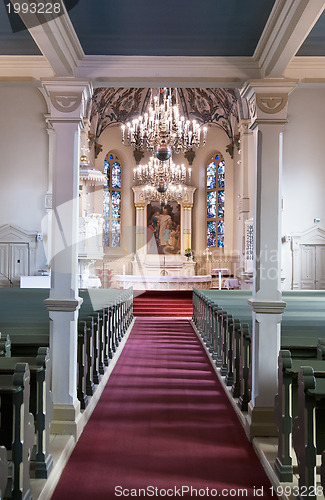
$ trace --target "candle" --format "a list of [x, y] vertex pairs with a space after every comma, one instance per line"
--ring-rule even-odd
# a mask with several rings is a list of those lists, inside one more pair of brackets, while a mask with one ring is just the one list
[[125, 275], [125, 265], [123, 265], [123, 275]]

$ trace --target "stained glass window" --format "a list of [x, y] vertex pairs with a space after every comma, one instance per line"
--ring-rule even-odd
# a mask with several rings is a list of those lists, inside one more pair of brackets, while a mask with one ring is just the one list
[[210, 160], [206, 168], [207, 205], [207, 247], [224, 247], [224, 234], [225, 230], [224, 225], [225, 186], [225, 162], [223, 157], [220, 153], [216, 153]]
[[104, 161], [104, 173], [107, 177], [107, 181], [104, 187], [103, 194], [103, 215], [104, 219], [103, 238], [103, 245], [107, 247], [119, 247], [121, 239], [121, 189], [122, 185], [121, 176], [121, 165], [117, 156], [112, 153], [108, 153]]

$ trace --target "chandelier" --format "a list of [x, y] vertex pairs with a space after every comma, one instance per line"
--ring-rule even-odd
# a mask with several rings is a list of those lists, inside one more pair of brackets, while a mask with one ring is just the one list
[[148, 150], [154, 154], [160, 161], [165, 161], [171, 157], [172, 153], [186, 152], [200, 146], [202, 138], [202, 146], [206, 143], [207, 128], [205, 126], [202, 131], [199, 123], [195, 120], [187, 120], [179, 114], [177, 89], [175, 89], [175, 96], [173, 99], [172, 89], [162, 88], [157, 90], [157, 95], [151, 88], [151, 93], [148, 112], [143, 115], [136, 118], [121, 127], [122, 137], [122, 143], [126, 145], [130, 145], [136, 150]]
[[144, 165], [140, 165], [133, 170], [133, 182], [138, 186], [142, 186], [143, 195], [147, 199], [164, 201], [181, 200], [186, 192], [187, 188], [191, 181], [191, 168], [187, 168], [183, 165], [175, 165], [171, 158], [164, 162], [159, 161], [156, 157], [151, 157], [148, 163]]

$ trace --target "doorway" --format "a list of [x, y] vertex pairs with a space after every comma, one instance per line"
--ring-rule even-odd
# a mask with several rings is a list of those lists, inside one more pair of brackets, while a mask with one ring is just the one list
[[19, 285], [20, 276], [29, 274], [29, 252], [28, 243], [0, 243], [0, 287], [20, 286]]
[[301, 245], [301, 289], [320, 290], [325, 290], [325, 245]]

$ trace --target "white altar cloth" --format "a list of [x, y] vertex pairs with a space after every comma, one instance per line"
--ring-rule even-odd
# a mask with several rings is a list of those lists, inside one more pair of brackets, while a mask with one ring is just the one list
[[20, 288], [50, 288], [51, 278], [48, 274], [44, 276], [21, 276], [20, 279]]
[[115, 275], [113, 279], [118, 287], [125, 289], [131, 287], [135, 290], [188, 290], [194, 287], [201, 289], [207, 289], [211, 287], [211, 275], [187, 276], [165, 276], [161, 275], [157, 276], [125, 275]]

